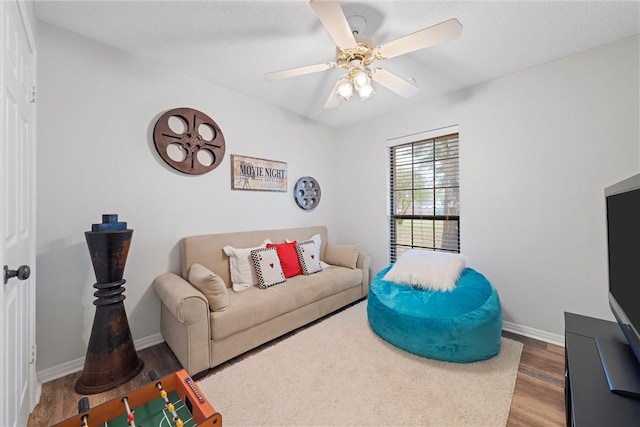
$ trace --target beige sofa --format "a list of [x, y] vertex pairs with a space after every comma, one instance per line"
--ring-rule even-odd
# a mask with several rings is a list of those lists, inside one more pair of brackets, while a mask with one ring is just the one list
[[[227, 245], [238, 248], [258, 247], [266, 238], [275, 243], [291, 240], [304, 241], [316, 234], [321, 235], [320, 260], [325, 261], [328, 254], [334, 264], [348, 264], [353, 262], [348, 259], [339, 259], [347, 246], [333, 245], [328, 242], [327, 228], [323, 226], [311, 227], [202, 235], [188, 237], [181, 239], [181, 276], [171, 273], [162, 274], [153, 282], [154, 289], [161, 301], [161, 331], [164, 339], [187, 371], [193, 375], [218, 365], [234, 357], [365, 297], [368, 293], [370, 257], [367, 253], [356, 252], [357, 259], [355, 269], [333, 264], [316, 273], [288, 278], [286, 282], [264, 289], [254, 287], [238, 292], [231, 290], [229, 257], [222, 250]], [[220, 276], [228, 287], [229, 305], [224, 311], [211, 311], [207, 298], [187, 281], [189, 269], [193, 263], [199, 263]]]

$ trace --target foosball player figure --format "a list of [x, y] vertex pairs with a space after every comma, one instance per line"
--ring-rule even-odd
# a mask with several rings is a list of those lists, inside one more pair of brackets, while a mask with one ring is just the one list
[[122, 402], [124, 403], [126, 409], [127, 417], [127, 422], [130, 427], [134, 427], [136, 426], [135, 422], [135, 418], [134, 411], [131, 410], [128, 403], [128, 399], [126, 396], [122, 398]]
[[[161, 398], [163, 399], [166, 408], [171, 414], [175, 423], [176, 427], [183, 427], [184, 423], [179, 417], [177, 413], [173, 404], [169, 400], [167, 396], [167, 392], [164, 390], [160, 381], [157, 381], [155, 385], [158, 390], [159, 390]], [[150, 380], [158, 380], [159, 378], [155, 371], [151, 370], [149, 373]]]
[[[85, 412], [89, 411], [90, 407], [88, 397], [84, 397], [79, 400], [78, 405], [78, 413], [81, 414]], [[84, 414], [81, 419], [81, 422], [80, 427], [88, 427], [88, 420], [89, 414]]]

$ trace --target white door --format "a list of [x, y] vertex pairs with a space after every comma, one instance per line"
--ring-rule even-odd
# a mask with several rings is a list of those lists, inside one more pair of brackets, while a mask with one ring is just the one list
[[[2, 216], [2, 226], [0, 230], [0, 264], [11, 270], [16, 270], [18, 276], [3, 282], [0, 294], [0, 387], [0, 426], [26, 426], [29, 414], [37, 402], [39, 388], [35, 374], [35, 270], [35, 217], [34, 213], [35, 177], [34, 112], [33, 99], [35, 76], [35, 47], [26, 7], [15, 0], [0, 2], [1, 33], [0, 72], [0, 192], [0, 212]], [[28, 278], [25, 268], [19, 269], [22, 265], [31, 266], [32, 272]]]

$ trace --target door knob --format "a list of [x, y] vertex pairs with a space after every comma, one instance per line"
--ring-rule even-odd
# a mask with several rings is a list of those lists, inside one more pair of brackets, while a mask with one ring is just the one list
[[30, 276], [30, 268], [28, 265], [24, 265], [20, 266], [17, 270], [10, 270], [6, 264], [4, 267], [4, 284], [6, 284], [10, 278], [16, 277], [20, 280], [27, 280]]

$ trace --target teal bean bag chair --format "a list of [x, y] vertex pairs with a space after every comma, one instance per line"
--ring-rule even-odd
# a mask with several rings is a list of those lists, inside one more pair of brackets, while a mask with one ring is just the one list
[[373, 331], [386, 341], [406, 351], [428, 358], [453, 362], [467, 363], [491, 358], [499, 353], [501, 344], [502, 317], [499, 297], [496, 290], [483, 275], [470, 268], [464, 269], [454, 289], [450, 291], [427, 290], [383, 280], [384, 276], [392, 268], [391, 264], [376, 275], [370, 287], [367, 310], [369, 323]]

